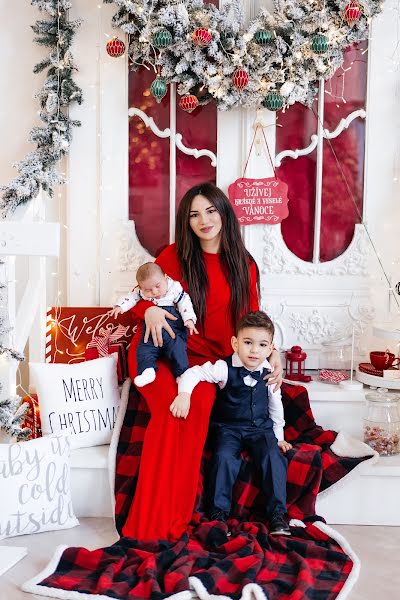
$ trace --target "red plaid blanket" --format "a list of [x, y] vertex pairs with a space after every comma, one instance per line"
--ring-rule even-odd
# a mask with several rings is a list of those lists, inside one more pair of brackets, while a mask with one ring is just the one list
[[[177, 543], [160, 540], [146, 543], [124, 537], [111, 546], [92, 551], [81, 548], [68, 548], [63, 552], [55, 572], [39, 583], [35, 593], [42, 587], [99, 595], [123, 600], [168, 599], [184, 600], [192, 598], [190, 589], [195, 590], [202, 600], [214, 598], [218, 595], [235, 600], [254, 598], [258, 600], [332, 600], [347, 597], [346, 581], [354, 566], [353, 559], [343, 549], [337, 540], [338, 536], [315, 515], [315, 502], [318, 491], [327, 488], [352, 470], [362, 459], [339, 458], [329, 448], [337, 434], [332, 431], [325, 431], [315, 424], [305, 388], [286, 385], [283, 391], [287, 439], [295, 446], [288, 454], [288, 511], [290, 516], [307, 522], [305, 527], [293, 526], [291, 537], [269, 537], [261, 490], [251, 468], [251, 460], [246, 456], [235, 488], [232, 518], [227, 525], [220, 523], [212, 525], [203, 516], [203, 476], [209, 454], [205, 451], [199, 483], [196, 505], [188, 532]], [[132, 387], [123, 426], [120, 434], [116, 466], [116, 527], [121, 530], [135, 491], [143, 437], [150, 416], [142, 399]], [[66, 594], [66, 598], [77, 596]]]

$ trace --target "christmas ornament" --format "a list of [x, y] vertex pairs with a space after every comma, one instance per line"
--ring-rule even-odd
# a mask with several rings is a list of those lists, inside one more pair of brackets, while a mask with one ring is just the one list
[[272, 31], [266, 30], [259, 30], [255, 33], [254, 38], [255, 42], [260, 45], [265, 45], [272, 41], [273, 39], [273, 35]]
[[179, 102], [179, 107], [185, 111], [189, 113], [190, 113], [198, 106], [199, 102], [198, 98], [195, 95], [192, 94], [188, 95], [182, 96]]
[[157, 103], [160, 103], [161, 101], [167, 93], [167, 85], [165, 80], [158, 75], [157, 77], [152, 83], [150, 87], [150, 91], [154, 98], [156, 99]]
[[281, 95], [278, 91], [270, 91], [264, 99], [262, 103], [263, 106], [271, 111], [276, 111], [280, 110], [283, 106], [283, 99]]
[[344, 12], [343, 17], [347, 24], [351, 27], [360, 19], [362, 12], [358, 2], [354, 1], [350, 1], [346, 6]]
[[165, 29], [161, 29], [153, 34], [152, 39], [152, 43], [156, 48], [161, 49], [165, 48], [171, 45], [173, 41], [172, 35], [169, 30]]
[[247, 72], [242, 68], [237, 68], [232, 77], [232, 82], [235, 87], [240, 91], [242, 91], [247, 85], [249, 81], [249, 76]]
[[116, 37], [114, 37], [108, 41], [106, 45], [106, 50], [110, 57], [118, 57], [122, 56], [125, 52], [125, 45], [123, 41]]
[[200, 47], [205, 47], [209, 45], [212, 39], [212, 35], [210, 31], [208, 29], [204, 28], [198, 28], [193, 31], [192, 35], [192, 39], [194, 44]]
[[326, 53], [329, 47], [328, 40], [326, 36], [320, 33], [313, 35], [311, 42], [311, 47], [314, 53], [318, 54], [322, 54]]

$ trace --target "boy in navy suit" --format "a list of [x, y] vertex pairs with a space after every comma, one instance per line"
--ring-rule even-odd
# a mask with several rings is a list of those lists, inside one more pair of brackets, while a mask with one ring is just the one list
[[263, 379], [272, 370], [267, 358], [271, 353], [273, 346], [274, 324], [262, 310], [246, 314], [238, 323], [237, 336], [233, 336], [231, 342], [234, 353], [226, 359], [190, 368], [178, 379], [178, 395], [169, 408], [175, 417], [187, 418], [190, 407], [190, 396], [195, 386], [201, 381], [217, 383], [219, 388], [211, 416], [210, 429], [213, 445], [213, 457], [210, 467], [209, 503], [211, 520], [226, 521], [231, 508], [232, 490], [241, 465], [241, 452], [245, 447], [250, 450], [254, 463], [262, 471], [262, 489], [267, 499], [266, 510], [270, 520], [270, 535], [290, 535], [290, 530], [285, 518], [286, 502], [287, 461], [284, 455], [292, 446], [284, 440], [284, 418], [280, 390], [273, 392]]

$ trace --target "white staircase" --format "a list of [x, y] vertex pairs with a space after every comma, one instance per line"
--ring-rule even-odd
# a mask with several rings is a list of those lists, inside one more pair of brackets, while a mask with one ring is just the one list
[[[324, 517], [329, 524], [384, 525], [400, 525], [400, 455], [382, 458], [374, 465], [364, 465], [359, 471], [348, 476], [317, 501], [317, 513]], [[77, 516], [111, 516], [112, 512], [108, 481], [107, 460], [108, 446], [93, 447], [72, 451], [72, 494], [74, 506]], [[368, 388], [363, 391], [355, 392], [345, 391], [335, 385], [313, 382], [307, 385], [313, 411], [317, 423], [327, 429], [341, 430], [361, 440], [364, 395]]]

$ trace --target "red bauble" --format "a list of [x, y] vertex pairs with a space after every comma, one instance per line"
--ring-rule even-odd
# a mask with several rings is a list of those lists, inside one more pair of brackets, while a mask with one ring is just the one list
[[360, 19], [362, 12], [358, 2], [354, 1], [350, 1], [346, 6], [343, 17], [344, 19], [350, 27], [356, 22]]
[[118, 57], [122, 56], [125, 52], [125, 45], [123, 41], [116, 37], [114, 37], [108, 41], [106, 45], [106, 50], [108, 54], [112, 57]]
[[237, 68], [232, 77], [232, 81], [234, 86], [240, 91], [242, 91], [247, 85], [249, 81], [249, 76], [247, 72], [242, 68]]
[[179, 102], [179, 107], [185, 111], [190, 113], [198, 106], [199, 102], [198, 98], [195, 95], [191, 94], [192, 95], [188, 95], [182, 96]]
[[209, 45], [212, 39], [212, 36], [209, 30], [205, 28], [196, 28], [192, 34], [192, 39], [195, 45], [202, 47], [205, 47]]

